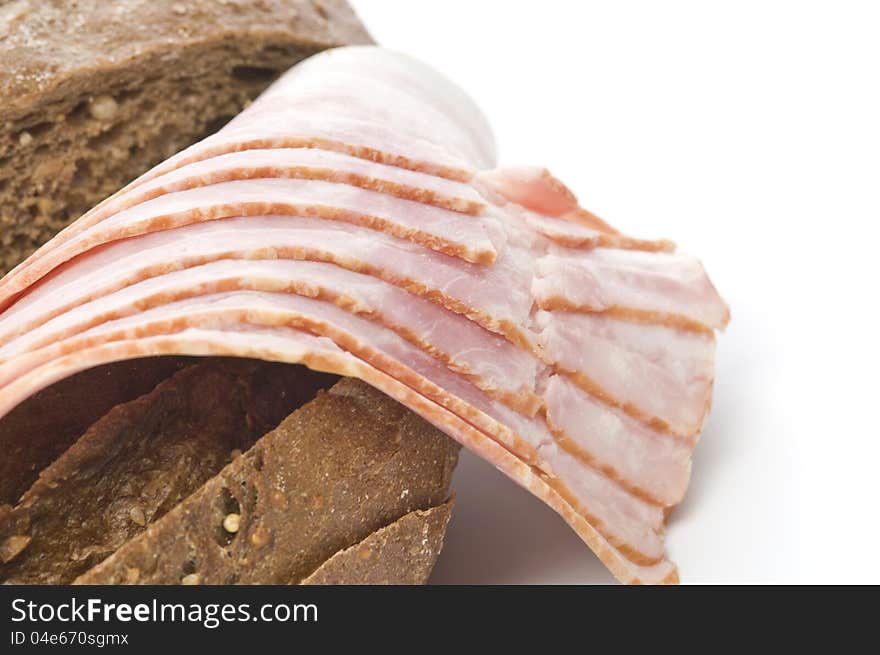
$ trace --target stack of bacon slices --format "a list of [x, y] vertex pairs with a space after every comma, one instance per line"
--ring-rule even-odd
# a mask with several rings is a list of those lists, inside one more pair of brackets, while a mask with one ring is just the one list
[[224, 129], [164, 162], [82, 217], [0, 282], [0, 416], [37, 391], [78, 371], [121, 359], [170, 354], [241, 356], [300, 363], [315, 369], [361, 378], [414, 410], [556, 509], [620, 581], [635, 583], [676, 582], [676, 568], [665, 556], [663, 539], [665, 516], [683, 498], [690, 474], [690, 456], [709, 409], [713, 382], [714, 330], [725, 326], [729, 312], [696, 259], [673, 252], [671, 243], [628, 238], [579, 207], [572, 193], [543, 169], [495, 167], [491, 130], [471, 101], [439, 74], [404, 56], [370, 46], [327, 51], [294, 68]]

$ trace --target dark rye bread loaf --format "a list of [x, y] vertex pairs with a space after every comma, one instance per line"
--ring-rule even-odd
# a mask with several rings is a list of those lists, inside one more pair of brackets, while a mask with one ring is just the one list
[[[180, 371], [146, 395], [112, 409], [44, 470], [15, 507], [0, 505], [0, 583], [69, 583], [76, 578], [87, 583], [296, 583], [320, 567], [322, 572], [312, 583], [425, 583], [439, 551], [451, 505], [444, 503], [459, 449], [450, 439], [386, 396], [355, 380], [342, 379], [328, 392], [317, 392], [337, 379], [300, 367], [255, 361], [207, 358]], [[355, 560], [343, 550], [355, 544], [362, 554]]]
[[15, 0], [0, 1], [0, 275], [8, 271], [70, 221], [155, 164], [222, 126], [285, 70], [303, 58], [328, 47], [372, 41], [345, 0]]

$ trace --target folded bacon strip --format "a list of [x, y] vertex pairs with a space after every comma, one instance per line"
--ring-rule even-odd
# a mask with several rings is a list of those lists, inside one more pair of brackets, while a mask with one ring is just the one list
[[440, 75], [407, 57], [375, 48], [347, 48], [321, 54], [293, 69], [224, 129], [160, 165], [93, 209], [0, 282], [0, 416], [54, 381], [107, 362], [156, 354], [231, 355], [305, 364], [315, 369], [358, 377], [397, 399], [477, 453], [558, 511], [622, 582], [676, 582], [677, 572], [663, 552], [665, 515], [684, 496], [690, 472], [690, 456], [710, 406], [714, 359], [714, 330], [725, 326], [729, 313], [697, 260], [674, 252], [670, 242], [629, 238], [578, 206], [575, 195], [542, 168], [495, 168], [491, 131], [473, 103]]

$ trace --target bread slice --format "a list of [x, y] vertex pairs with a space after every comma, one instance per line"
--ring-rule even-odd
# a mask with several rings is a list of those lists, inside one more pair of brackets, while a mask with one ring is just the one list
[[426, 584], [441, 550], [446, 527], [450, 518], [453, 503], [451, 499], [445, 503], [424, 511], [418, 510], [411, 512], [395, 522], [377, 531], [359, 543], [335, 554], [313, 573], [301, 582], [302, 585], [415, 585]]
[[0, 518], [0, 542], [30, 540], [22, 554], [0, 565], [0, 582], [64, 584], [97, 564], [189, 496], [227, 464], [233, 451], [243, 452], [296, 408], [313, 398], [319, 388], [333, 383], [336, 377], [299, 367], [248, 360], [209, 359], [183, 370], [142, 397], [112, 409], [43, 472], [15, 507]]
[[0, 197], [0, 275], [9, 270], [70, 221], [144, 171], [216, 129], [235, 115], [279, 74], [304, 57], [332, 46], [372, 42], [345, 0], [80, 0], [76, 3], [36, 0], [14, 0], [0, 4]]
[[[0, 582], [64, 584], [78, 578], [87, 583], [297, 583], [327, 562], [320, 577], [340, 584], [384, 579], [399, 582], [425, 582], [437, 556], [451, 505], [444, 505], [459, 447], [449, 438], [395, 402], [361, 382], [345, 378], [323, 393], [337, 378], [300, 367], [249, 360], [206, 358], [180, 371], [146, 395], [112, 409], [42, 472], [17, 505], [0, 507]], [[340, 551], [364, 540], [371, 556], [354, 567]], [[431, 513], [401, 520], [407, 513], [430, 509]]]
[[117, 405], [125, 403], [151, 391], [160, 382], [194, 360], [182, 357], [156, 357], [125, 361], [88, 370], [65, 379], [32, 396], [0, 420], [0, 506], [6, 504], [13, 505], [36, 480], [39, 473], [62, 454], [94, 423]]
[[142, 584], [297, 584], [339, 551], [360, 541], [410, 512], [442, 504], [446, 498], [459, 448], [454, 442], [405, 408], [360, 381], [345, 378], [285, 419], [278, 428], [259, 440], [251, 450], [234, 460], [196, 492], [113, 554], [75, 581], [84, 584], [114, 584], [134, 582]]

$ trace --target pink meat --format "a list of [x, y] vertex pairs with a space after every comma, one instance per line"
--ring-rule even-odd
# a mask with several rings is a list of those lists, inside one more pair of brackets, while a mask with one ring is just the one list
[[727, 323], [728, 311], [697, 260], [672, 253], [672, 243], [630, 238], [580, 207], [574, 194], [543, 168], [494, 168], [494, 140], [483, 116], [459, 89], [417, 61], [375, 48], [351, 48], [322, 54], [293, 69], [223, 130], [164, 162], [82, 217], [0, 282], [0, 416], [37, 390], [78, 370], [125, 358], [173, 353], [248, 356], [291, 362], [364, 379], [431, 421], [553, 507], [623, 582], [676, 582], [678, 578], [663, 549], [664, 518], [686, 491], [692, 450], [708, 410], [713, 377], [714, 329]]
[[346, 103], [332, 112], [334, 116], [361, 116], [373, 124], [392, 123], [396, 133], [405, 134], [412, 140], [434, 143], [445, 152], [456, 149], [466, 152], [467, 161], [482, 169], [492, 167], [495, 159], [494, 141], [490, 126], [473, 102], [460, 88], [421, 63], [402, 54], [376, 49], [367, 56], [355, 49], [337, 49], [322, 59], [307, 60], [288, 73], [283, 84], [274, 85], [261, 98], [262, 102], [255, 112], [241, 114], [233, 121], [238, 125], [251, 124], [268, 116], [284, 121], [285, 114], [274, 111], [273, 102], [287, 103], [311, 99], [318, 101], [332, 101], [340, 93], [346, 95]]
[[91, 248], [114, 241], [155, 231], [175, 228], [198, 222], [245, 215], [262, 216], [272, 214], [311, 216], [366, 226], [475, 263], [490, 264], [498, 257], [492, 237], [499, 241], [504, 239], [495, 224], [473, 220], [467, 215], [347, 185], [300, 179], [254, 179], [225, 182], [164, 195], [116, 213], [63, 243], [35, 265], [48, 270]]
[[0, 345], [15, 336], [84, 301], [162, 273], [221, 259], [301, 259], [330, 262], [348, 269], [373, 275], [395, 285], [439, 303], [452, 311], [467, 315], [491, 331], [504, 332], [527, 323], [532, 303], [529, 287], [531, 272], [512, 252], [504, 253], [492, 267], [470, 264], [386, 235], [345, 223], [309, 217], [268, 216], [228, 219], [192, 224], [169, 231], [161, 231], [109, 244], [70, 261], [30, 288], [29, 293], [0, 315]]
[[559, 245], [569, 248], [586, 249], [602, 246], [607, 247], [654, 251], [669, 251], [674, 249], [674, 244], [665, 240], [646, 241], [622, 235], [604, 221], [579, 206], [576, 196], [561, 182], [541, 167], [520, 167], [499, 168], [478, 173], [474, 182], [489, 196], [507, 205], [508, 212], [517, 213], [535, 231]]
[[145, 182], [130, 193], [113, 197], [90, 216], [93, 223], [134, 205], [171, 192], [235, 180], [257, 178], [289, 178], [312, 179], [343, 183], [469, 214], [478, 214], [486, 207], [483, 198], [471, 185], [393, 166], [379, 164], [341, 153], [311, 148], [276, 148], [249, 150], [234, 152], [195, 162]]
[[532, 289], [537, 302], [543, 309], [562, 309], [587, 312], [599, 312], [618, 309], [647, 321], [689, 326], [699, 329], [723, 328], [729, 320], [728, 308], [718, 295], [697, 259], [681, 254], [643, 252], [617, 249], [597, 248], [586, 252], [560, 252], [540, 258], [537, 262], [537, 273]]
[[644, 325], [608, 317], [601, 314], [583, 314], [564, 312], [548, 312], [538, 311], [536, 323], [542, 328], [539, 339], [547, 357], [575, 376], [587, 391], [599, 389], [607, 402], [620, 407], [637, 417], [682, 437], [690, 437], [699, 433], [709, 409], [714, 375], [714, 334], [687, 331], [662, 325]]
[[545, 394], [548, 421], [553, 431], [579, 451], [587, 454], [590, 461], [612, 478], [620, 482], [640, 496], [666, 506], [673, 506], [682, 500], [689, 480], [691, 444], [643, 425], [625, 414], [593, 398], [564, 376], [555, 375], [550, 378]]
[[530, 353], [516, 347], [501, 336], [488, 333], [477, 324], [440, 306], [392, 285], [376, 283], [374, 278], [330, 264], [298, 260], [258, 260], [244, 261], [224, 259], [151, 278], [71, 308], [0, 347], [0, 363], [18, 354], [56, 342], [113, 319], [134, 315], [144, 310], [173, 300], [233, 290], [249, 290], [294, 293], [328, 300], [349, 311], [378, 321], [438, 358], [492, 396], [533, 415], [540, 405], [535, 390], [541, 362]]

